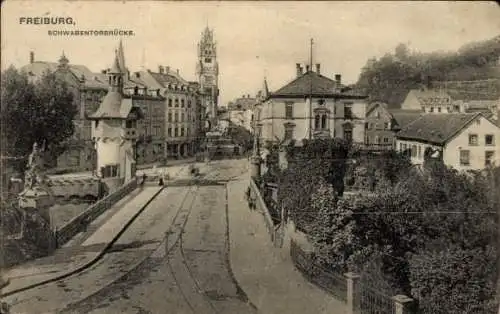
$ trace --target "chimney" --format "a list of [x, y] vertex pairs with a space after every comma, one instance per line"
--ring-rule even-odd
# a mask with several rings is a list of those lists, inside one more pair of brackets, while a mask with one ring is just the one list
[[34, 63], [35, 59], [34, 58], [34, 52], [32, 51], [30, 51], [30, 60], [29, 58], [30, 64]]
[[250, 98], [250, 94], [247, 94], [247, 98]]
[[296, 63], [296, 73], [297, 77], [301, 76], [302, 74], [302, 68], [300, 64], [301, 63]]
[[342, 84], [341, 83], [341, 75], [339, 74], [335, 74], [335, 80], [338, 85]]
[[309, 72], [309, 65], [306, 65], [306, 73]]
[[320, 74], [320, 65], [318, 62], [316, 65], [316, 73], [319, 74]]
[[159, 73], [162, 74], [164, 73], [164, 67], [163, 66], [159, 66]]

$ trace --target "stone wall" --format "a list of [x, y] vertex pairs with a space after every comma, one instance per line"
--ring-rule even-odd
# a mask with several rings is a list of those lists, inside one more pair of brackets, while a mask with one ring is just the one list
[[137, 180], [135, 177], [134, 179], [125, 184], [114, 192], [109, 194], [105, 197], [92, 205], [86, 210], [79, 215], [75, 217], [60, 229], [56, 231], [56, 239], [58, 247], [64, 244], [77, 234], [85, 230], [85, 229], [90, 223], [137, 187]]

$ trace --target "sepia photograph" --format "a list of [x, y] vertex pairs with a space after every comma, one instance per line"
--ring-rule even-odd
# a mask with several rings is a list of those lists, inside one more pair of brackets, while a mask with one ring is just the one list
[[173, 314], [500, 314], [500, 5], [493, 1], [179, 1], [6, 0], [1, 3], [0, 224], [0, 314], [90, 313]]

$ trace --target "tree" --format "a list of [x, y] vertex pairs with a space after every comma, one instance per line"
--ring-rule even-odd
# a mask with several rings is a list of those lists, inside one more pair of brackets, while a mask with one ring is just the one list
[[[39, 81], [33, 83], [29, 82], [27, 75], [18, 71], [12, 66], [2, 73], [1, 99], [2, 107], [2, 139], [6, 140], [2, 154], [10, 156], [27, 156], [32, 149], [32, 145], [36, 142], [40, 145], [45, 144], [48, 159], [54, 160], [63, 152], [69, 139], [73, 135], [74, 129], [73, 119], [77, 112], [73, 102], [73, 95], [64, 81], [58, 78], [56, 74], [48, 72], [44, 73]], [[25, 165], [25, 161], [14, 165], [21, 173]]]

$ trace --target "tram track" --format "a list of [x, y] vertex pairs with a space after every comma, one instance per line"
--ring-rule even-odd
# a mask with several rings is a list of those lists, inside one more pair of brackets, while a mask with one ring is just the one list
[[[7, 297], [10, 297], [23, 292], [48, 285], [57, 282], [76, 276], [88, 270], [102, 260], [108, 253], [112, 252], [113, 247], [116, 243], [137, 219], [156, 198], [168, 186], [164, 186], [146, 202], [147, 203], [138, 210], [132, 217], [107, 244], [104, 249], [100, 251], [98, 255], [87, 263], [71, 271], [56, 277], [52, 278], [33, 284], [1, 294], [0, 297], [0, 301]], [[176, 175], [180, 174], [189, 165], [185, 165], [176, 172]]]
[[[191, 186], [184, 196], [167, 231], [165, 232], [165, 236], [147, 255], [143, 257], [125, 272], [119, 274], [121, 275], [98, 290], [87, 296], [77, 301], [70, 304], [64, 309], [57, 313], [75, 313], [75, 309], [79, 309], [81, 305], [96, 297], [104, 291], [123, 280], [146, 264], [155, 255], [157, 255], [165, 246], [165, 251], [166, 257], [173, 250], [188, 220], [188, 215], [181, 216], [182, 213], [186, 211], [184, 206], [189, 198], [189, 196], [194, 196], [193, 197], [188, 207], [187, 211], [190, 212], [193, 206], [198, 188], [197, 186]], [[169, 245], [169, 241], [171, 234], [178, 233], [178, 235], [173, 244]], [[180, 221], [178, 221], [180, 217]]]
[[[196, 200], [197, 199], [200, 186], [195, 178], [194, 184], [189, 186], [178, 207], [163, 239], [159, 239], [155, 241], [154, 246], [148, 249], [148, 253], [142, 257], [129, 268], [121, 271], [113, 275], [113, 279], [102, 286], [97, 290], [86, 296], [66, 305], [59, 313], [73, 313], [78, 310], [80, 305], [103, 293], [107, 289], [112, 289], [111, 287], [136, 271], [149, 261], [155, 259], [154, 256], [159, 254], [164, 256], [170, 270], [174, 283], [187, 304], [193, 313], [199, 313], [191, 303], [197, 300], [192, 300], [183, 290], [183, 286], [176, 277], [176, 273], [171, 264], [171, 253], [178, 249], [180, 254], [180, 259], [185, 268], [186, 272], [191, 279], [199, 294], [216, 314], [219, 312], [211, 300], [204, 295], [200, 284], [188, 263], [184, 250], [183, 243], [183, 233]], [[114, 252], [115, 245], [121, 239], [123, 235], [146, 209], [155, 198], [166, 188], [168, 188], [168, 181], [166, 185], [159, 190], [124, 226], [100, 254], [93, 260], [79, 268], [56, 278], [50, 279], [32, 286], [12, 291], [0, 296], [2, 299], [6, 297], [37, 288], [42, 288], [52, 283], [64, 284], [65, 280], [83, 275], [90, 278], [92, 273], [97, 271], [93, 268], [108, 255]], [[213, 176], [212, 181], [230, 181], [237, 177], [241, 176], [248, 169], [244, 169], [239, 173], [228, 178], [225, 174], [216, 169], [209, 169], [205, 175], [209, 177]], [[177, 171], [176, 175], [185, 170], [190, 165], [186, 165]], [[97, 277], [103, 277], [104, 275], [97, 272]], [[169, 212], [173, 213], [171, 208]]]

